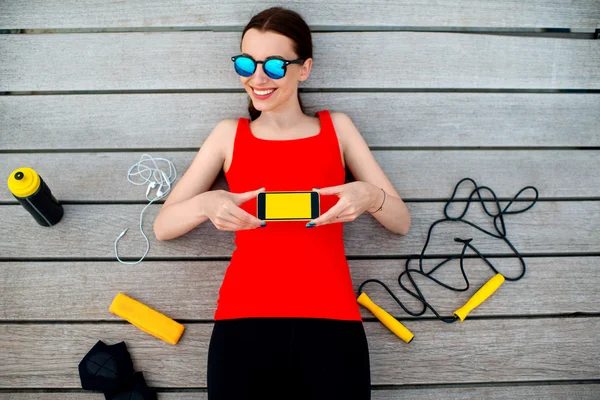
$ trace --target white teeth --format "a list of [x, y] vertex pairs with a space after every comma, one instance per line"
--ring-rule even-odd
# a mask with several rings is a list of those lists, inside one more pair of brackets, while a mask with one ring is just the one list
[[273, 92], [276, 89], [264, 91], [258, 91], [254, 89], [253, 90], [254, 92], [259, 95], [266, 95]]

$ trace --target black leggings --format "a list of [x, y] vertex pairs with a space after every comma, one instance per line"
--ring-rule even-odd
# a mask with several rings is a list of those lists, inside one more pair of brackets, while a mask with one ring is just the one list
[[239, 318], [215, 321], [208, 350], [207, 375], [208, 400], [283, 399], [315, 400], [320, 399], [371, 400], [369, 348], [362, 321], [356, 321], [314, 318]]

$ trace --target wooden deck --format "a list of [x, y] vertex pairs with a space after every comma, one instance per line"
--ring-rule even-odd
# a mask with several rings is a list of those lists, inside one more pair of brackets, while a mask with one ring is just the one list
[[[369, 283], [363, 291], [415, 333], [415, 339], [407, 345], [361, 306], [370, 348], [373, 399], [509, 399], [600, 399], [600, 85], [600, 1], [531, 1], [527, 3], [464, 1], [458, 9], [454, 2], [370, 1], [367, 14], [364, 2], [351, 0], [334, 6], [313, 0], [293, 3], [313, 29], [315, 59], [310, 78], [299, 87], [307, 115], [323, 109], [348, 113], [411, 211], [413, 224], [407, 236], [393, 235], [367, 213], [344, 227], [344, 239], [355, 290], [365, 279], [381, 279], [413, 311], [421, 307], [399, 287], [397, 280], [408, 257], [420, 255], [431, 223], [443, 217], [444, 206], [458, 181], [466, 176], [495, 191], [503, 207], [523, 186], [534, 185], [541, 195], [534, 207], [523, 214], [505, 216], [507, 237], [527, 261], [527, 274], [517, 282], [507, 282], [462, 323], [444, 324], [429, 311], [421, 319], [408, 316], [382, 287]], [[143, 263], [127, 266], [116, 261], [113, 242], [125, 228], [131, 228], [119, 242], [119, 257], [137, 262], [147, 245], [139, 230], [139, 215], [145, 205], [145, 186], [134, 186], [126, 180], [127, 170], [145, 153], [173, 161], [181, 177], [209, 133], [220, 119], [246, 116], [247, 98], [231, 65], [230, 56], [238, 52], [242, 28], [255, 13], [274, 4], [263, 2], [137, 1], [93, 3], [61, 1], [4, 0], [0, 6], [0, 175], [6, 180], [12, 170], [26, 166], [37, 170], [66, 209], [63, 220], [51, 228], [39, 226], [6, 188], [0, 192], [0, 400], [73, 400], [101, 398], [101, 394], [82, 390], [76, 366], [96, 341], [127, 343], [135, 367], [164, 400], [206, 399], [206, 360], [218, 292], [234, 246], [234, 232], [219, 231], [208, 221], [176, 240], [156, 241], [151, 227], [161, 205], [153, 203], [144, 214], [144, 230], [152, 245]], [[478, 249], [506, 276], [518, 276], [520, 264], [507, 245], [462, 224], [437, 227], [428, 248], [430, 267], [463, 250], [453, 237], [473, 237]], [[163, 342], [107, 311], [116, 293], [123, 292], [184, 324], [186, 329], [177, 346]], [[472, 287], [466, 294], [443, 290], [426, 279], [416, 279], [427, 299], [447, 318], [493, 275], [490, 268], [471, 254], [464, 264]], [[491, 231], [494, 222], [473, 202], [466, 218]], [[441, 269], [436, 277], [456, 286], [462, 283], [458, 262]], [[525, 208], [533, 198], [530, 191], [513, 208]], [[229, 189], [222, 173], [211, 189]], [[463, 201], [473, 188], [466, 184], [457, 197]], [[539, 32], [544, 28], [563, 28], [568, 31]]]

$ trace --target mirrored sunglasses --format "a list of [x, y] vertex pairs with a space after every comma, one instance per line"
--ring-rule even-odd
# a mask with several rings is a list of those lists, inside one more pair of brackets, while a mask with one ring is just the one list
[[266, 75], [273, 79], [280, 79], [285, 76], [288, 64], [302, 64], [304, 60], [303, 59], [287, 60], [277, 57], [270, 57], [263, 61], [256, 61], [251, 57], [242, 55], [232, 56], [231, 58], [234, 64], [235, 71], [241, 76], [248, 77], [254, 74], [256, 70], [257, 64], [261, 64]]

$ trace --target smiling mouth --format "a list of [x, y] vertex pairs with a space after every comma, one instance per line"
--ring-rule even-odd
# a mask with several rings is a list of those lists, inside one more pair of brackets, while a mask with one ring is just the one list
[[[260, 96], [262, 95], [263, 96], [267, 94], [269, 94], [275, 91], [278, 88], [264, 89], [257, 89], [252, 87], [252, 91], [256, 94]], [[263, 92], [263, 94], [257, 93], [257, 90], [261, 92]], [[264, 93], [265, 92], [267, 93]]]

